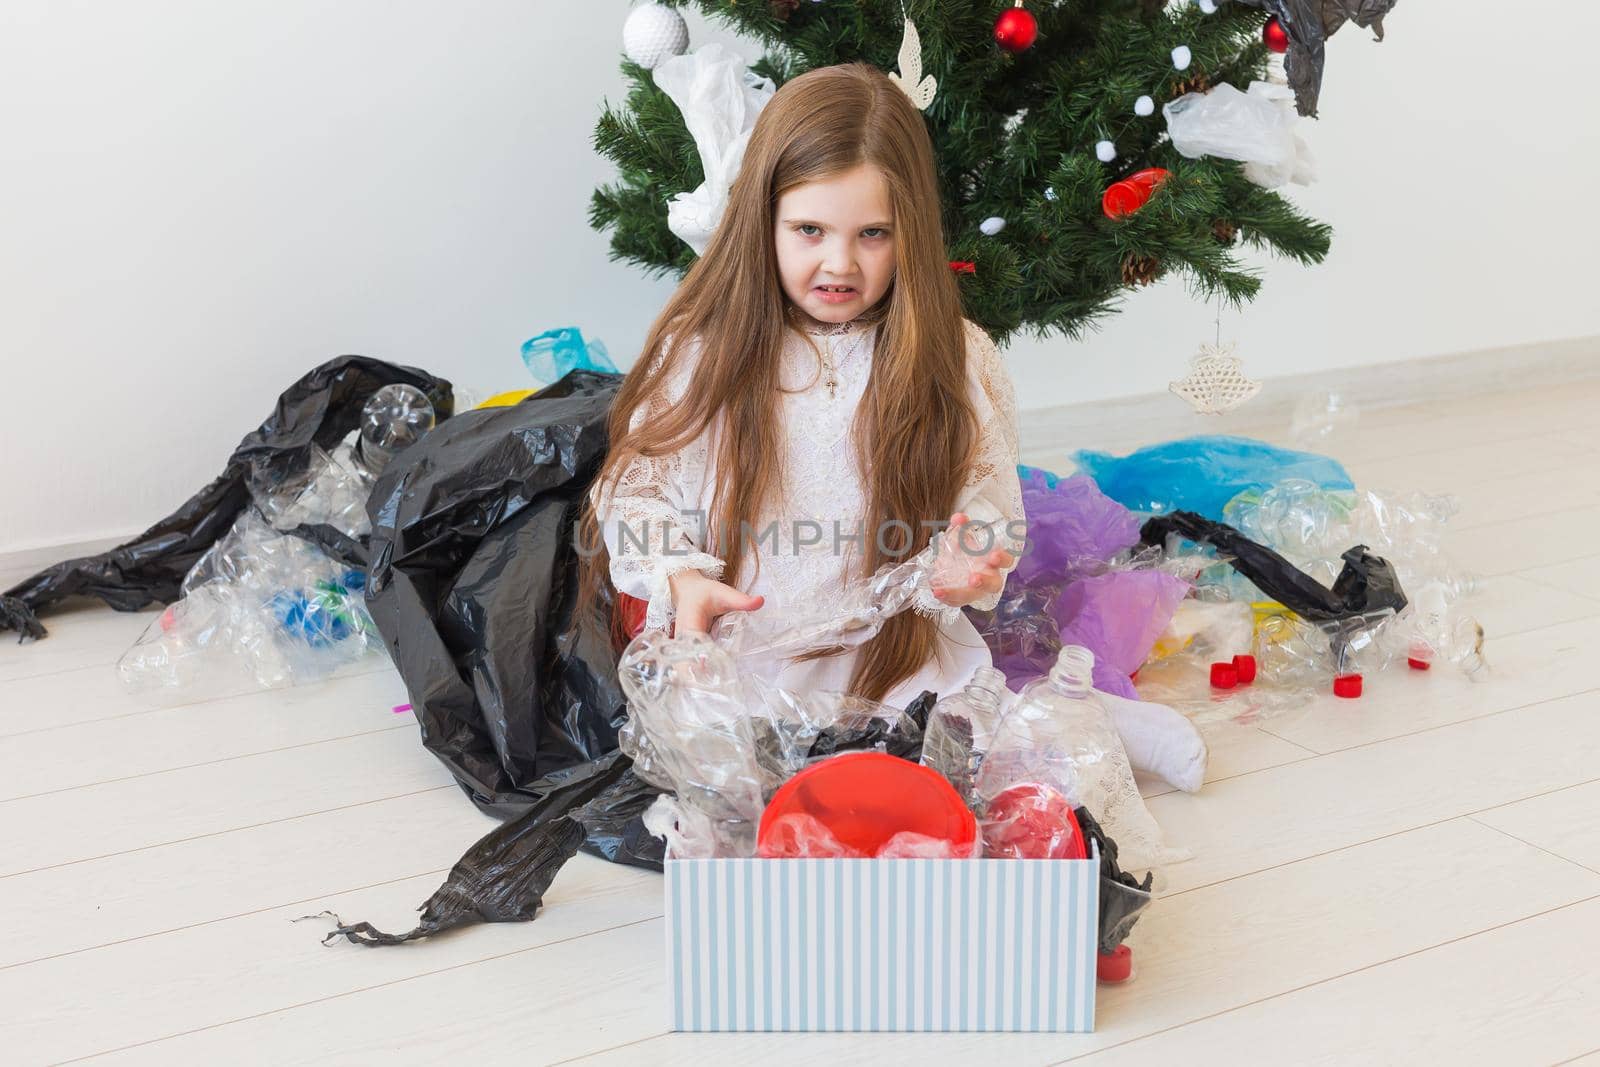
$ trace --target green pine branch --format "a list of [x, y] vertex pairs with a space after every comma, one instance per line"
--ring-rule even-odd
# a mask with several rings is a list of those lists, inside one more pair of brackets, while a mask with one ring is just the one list
[[[1230, 3], [1209, 16], [1190, 4], [1169, 10], [1150, 0], [1066, 0], [1028, 5], [1040, 24], [1039, 40], [1015, 57], [993, 44], [992, 25], [1008, 1], [904, 0], [923, 44], [923, 70], [939, 78], [939, 95], [925, 114], [937, 157], [949, 258], [976, 266], [959, 276], [967, 314], [1002, 342], [1018, 330], [1077, 337], [1120, 307], [1135, 265], [1154, 261], [1160, 273], [1182, 276], [1196, 294], [1240, 304], [1256, 298], [1262, 280], [1240, 260], [1241, 247], [1261, 248], [1309, 266], [1327, 256], [1332, 230], [1295, 209], [1282, 195], [1249, 182], [1240, 165], [1223, 159], [1185, 159], [1169, 145], [1159, 107], [1182, 93], [1226, 82], [1242, 87], [1265, 74], [1260, 11]], [[630, 89], [622, 106], [604, 105], [594, 136], [595, 149], [617, 165], [617, 180], [594, 191], [589, 215], [593, 228], [610, 233], [612, 258], [633, 262], [654, 275], [682, 275], [696, 256], [665, 225], [670, 198], [698, 187], [703, 178], [698, 153], [677, 109], [642, 67], [622, 61]], [[814, 67], [858, 60], [896, 70], [903, 26], [900, 0], [804, 0], [787, 15], [766, 0], [679, 0], [763, 47], [752, 69], [779, 85]], [[1101, 207], [1107, 185], [1154, 165], [1172, 172], [1145, 207], [1123, 219], [1107, 219]], [[1095, 158], [1095, 143], [1112, 140], [1119, 156], [1108, 165]], [[996, 237], [982, 236], [977, 225], [991, 215], [1007, 220]], [[1189, 69], [1174, 70], [1171, 51], [1183, 44], [1193, 53]], [[1138, 116], [1133, 105], [1144, 94], [1156, 101], [1155, 115]]]

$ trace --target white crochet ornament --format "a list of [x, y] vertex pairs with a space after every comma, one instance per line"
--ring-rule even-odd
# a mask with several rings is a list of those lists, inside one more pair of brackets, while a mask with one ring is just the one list
[[1232, 353], [1237, 345], [1231, 343], [1225, 346], [1203, 345], [1191, 362], [1190, 373], [1186, 378], [1169, 383], [1170, 391], [1188, 402], [1198, 414], [1221, 415], [1238, 407], [1258, 394], [1262, 387], [1261, 382], [1249, 379], [1242, 373], [1242, 361]]
[[937, 80], [932, 76], [922, 77], [922, 70], [920, 36], [912, 20], [905, 18], [902, 43], [898, 54], [899, 72], [890, 72], [888, 76], [911, 100], [919, 110], [926, 110], [933, 102], [937, 89]]
[[643, 67], [652, 70], [668, 57], [684, 54], [687, 48], [689, 35], [686, 22], [678, 10], [656, 3], [646, 3], [634, 9], [625, 20], [623, 31], [623, 48], [629, 59]]

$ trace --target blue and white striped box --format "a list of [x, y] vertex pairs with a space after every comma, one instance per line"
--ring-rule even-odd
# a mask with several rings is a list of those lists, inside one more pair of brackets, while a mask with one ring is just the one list
[[667, 950], [670, 1024], [677, 1031], [1092, 1031], [1096, 980], [1099, 859], [1077, 861], [977, 860], [849, 860], [669, 859], [665, 865]]

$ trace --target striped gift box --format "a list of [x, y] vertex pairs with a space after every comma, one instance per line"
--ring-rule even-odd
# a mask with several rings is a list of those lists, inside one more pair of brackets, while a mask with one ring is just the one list
[[666, 934], [671, 1028], [680, 1031], [1092, 1031], [1096, 973], [1099, 860], [1082, 861], [673, 859], [666, 862]]

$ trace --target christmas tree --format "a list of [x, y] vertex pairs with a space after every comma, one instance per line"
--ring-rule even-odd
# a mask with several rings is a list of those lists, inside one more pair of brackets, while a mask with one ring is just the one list
[[[924, 110], [939, 165], [949, 259], [959, 272], [967, 315], [1002, 342], [1018, 329], [1075, 336], [1116, 307], [1124, 291], [1173, 272], [1186, 278], [1200, 295], [1241, 303], [1255, 297], [1261, 280], [1240, 262], [1241, 245], [1265, 248], [1308, 265], [1322, 261], [1329, 248], [1330, 228], [1301, 214], [1282, 196], [1251, 179], [1243, 162], [1211, 156], [1187, 158], [1171, 142], [1162, 105], [1227, 84], [1243, 89], [1267, 75], [1271, 53], [1263, 42], [1264, 12], [1240, 3], [1185, 2], [1171, 6], [1156, 0], [976, 0], [691, 0], [701, 11], [765, 48], [751, 70], [777, 84], [817, 67], [858, 60], [899, 72], [907, 18], [916, 24], [922, 75], [937, 78], [935, 98]], [[677, 107], [641, 62], [623, 61], [630, 88], [624, 107], [606, 107], [595, 134], [596, 148], [619, 166], [620, 179], [594, 192], [590, 223], [611, 233], [612, 257], [637, 263], [651, 273], [683, 275], [695, 259], [695, 251], [667, 227], [668, 200], [699, 186], [704, 177], [697, 147]]]

